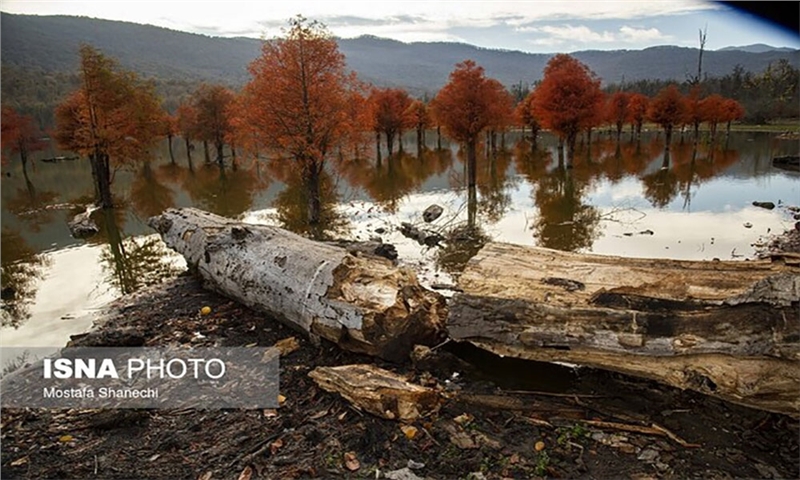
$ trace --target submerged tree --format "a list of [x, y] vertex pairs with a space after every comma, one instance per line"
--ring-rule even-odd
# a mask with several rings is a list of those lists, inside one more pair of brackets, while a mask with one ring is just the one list
[[642, 126], [646, 118], [649, 102], [649, 98], [643, 94], [635, 93], [630, 95], [628, 103], [628, 120], [631, 122], [632, 130], [635, 130], [637, 139], [641, 137]]
[[0, 125], [2, 133], [2, 147], [4, 151], [9, 151], [12, 155], [19, 154], [24, 175], [27, 177], [27, 167], [28, 155], [33, 152], [43, 149], [44, 145], [41, 140], [42, 134], [32, 117], [28, 115], [20, 115], [14, 108], [7, 106], [2, 106], [2, 116], [0, 120]]
[[402, 136], [403, 130], [413, 126], [412, 117], [407, 113], [413, 102], [407, 92], [401, 89], [386, 88], [373, 91], [370, 99], [373, 111], [373, 127], [374, 131], [385, 134], [386, 139], [387, 149], [390, 156], [393, 152], [394, 138], [399, 136], [400, 148], [402, 152]]
[[258, 135], [258, 143], [288, 156], [296, 162], [309, 191], [308, 199], [309, 221], [312, 225], [321, 221], [321, 176], [326, 159], [347, 141], [349, 87], [355, 78], [346, 72], [344, 56], [339, 52], [337, 42], [323, 25], [298, 16], [290, 21], [290, 27], [284, 36], [264, 43], [260, 57], [250, 64], [251, 81], [246, 85], [243, 93], [249, 122]]
[[486, 128], [496, 122], [496, 104], [498, 100], [496, 96], [497, 91], [494, 81], [484, 76], [484, 69], [470, 59], [456, 65], [456, 69], [451, 73], [449, 82], [439, 92], [434, 102], [435, 116], [445, 129], [446, 133], [455, 140], [466, 144], [467, 156], [468, 186], [474, 188], [476, 184], [476, 149], [478, 136]]
[[665, 152], [669, 151], [674, 126], [679, 124], [685, 117], [685, 110], [684, 101], [676, 86], [673, 84], [661, 90], [655, 98], [650, 102], [648, 110], [648, 119], [660, 125], [665, 130]]
[[82, 86], [57, 107], [55, 137], [60, 147], [87, 156], [90, 160], [95, 183], [96, 202], [105, 208], [113, 207], [110, 185], [112, 180], [112, 165], [138, 161], [149, 149], [162, 132], [163, 114], [152, 82], [144, 82], [133, 73], [120, 69], [116, 62], [88, 45], [80, 47]]
[[215, 84], [202, 84], [195, 92], [193, 96], [193, 106], [196, 113], [194, 133], [199, 140], [212, 143], [216, 150], [216, 162], [223, 164], [223, 147], [232, 134], [231, 111], [235, 96], [233, 92], [224, 86]]
[[560, 54], [553, 57], [548, 63], [544, 71], [544, 78], [536, 89], [535, 111], [543, 126], [554, 131], [567, 146], [571, 156], [574, 151], [576, 139], [581, 130], [593, 126], [602, 108], [603, 94], [600, 88], [600, 81], [588, 67], [569, 55]]

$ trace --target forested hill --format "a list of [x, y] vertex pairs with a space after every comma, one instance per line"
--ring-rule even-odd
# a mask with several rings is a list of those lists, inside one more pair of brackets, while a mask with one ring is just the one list
[[[260, 40], [247, 38], [221, 38], [187, 33], [151, 26], [81, 17], [15, 15], [2, 13], [0, 29], [2, 36], [2, 63], [4, 67], [49, 73], [74, 72], [77, 66], [78, 45], [88, 43], [117, 59], [125, 67], [162, 80], [223, 82], [233, 86], [241, 85], [248, 77], [247, 64], [259, 54]], [[340, 40], [340, 47], [350, 66], [363, 79], [379, 85], [401, 86], [416, 94], [437, 91], [445, 82], [455, 63], [470, 58], [485, 68], [488, 74], [507, 85], [538, 80], [550, 55], [484, 49], [457, 43], [405, 43], [373, 37]], [[572, 54], [591, 68], [607, 83], [648, 79], [673, 79], [682, 81], [696, 71], [697, 49], [663, 46], [637, 51], [583, 51]], [[795, 66], [800, 60], [800, 51], [771, 51], [756, 53], [736, 50], [706, 52], [703, 60], [704, 72], [709, 76], [728, 75], [738, 63], [745, 71], [760, 72], [772, 62], [786, 57]]]

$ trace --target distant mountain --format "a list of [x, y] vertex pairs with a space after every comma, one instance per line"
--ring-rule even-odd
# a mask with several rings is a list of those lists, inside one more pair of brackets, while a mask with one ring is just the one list
[[719, 49], [716, 51], [738, 51], [752, 53], [779, 52], [791, 52], [795, 50], [787, 47], [776, 47], [764, 44], [751, 44], [753, 45], [739, 46], [732, 46]]
[[[74, 72], [78, 64], [78, 48], [81, 43], [89, 43], [116, 59], [125, 67], [164, 80], [224, 82], [237, 87], [248, 80], [247, 65], [260, 54], [260, 40], [248, 38], [220, 38], [182, 32], [147, 25], [69, 16], [33, 16], [2, 13], [0, 17], [2, 66], [41, 72]], [[488, 75], [509, 86], [521, 81], [529, 83], [541, 78], [543, 69], [551, 55], [486, 49], [460, 43], [406, 43], [369, 36], [352, 39], [341, 39], [339, 43], [349, 65], [364, 80], [383, 86], [387, 85], [405, 87], [415, 94], [436, 92], [446, 81], [455, 64], [466, 59], [472, 59], [485, 68]], [[663, 46], [643, 50], [583, 51], [572, 54], [594, 70], [605, 82], [632, 81], [643, 79], [671, 79], [682, 81], [696, 69], [697, 49]], [[795, 65], [800, 61], [800, 50], [752, 52], [738, 50], [706, 51], [703, 63], [705, 73], [710, 76], [726, 75], [738, 64], [746, 70], [757, 72], [779, 59], [787, 59]]]

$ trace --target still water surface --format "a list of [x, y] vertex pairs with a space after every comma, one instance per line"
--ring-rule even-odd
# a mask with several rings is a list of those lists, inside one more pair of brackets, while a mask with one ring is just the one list
[[[487, 240], [612, 255], [685, 259], [745, 259], [754, 255], [752, 244], [768, 234], [791, 228], [795, 221], [783, 205], [800, 205], [800, 173], [773, 168], [772, 157], [799, 153], [798, 141], [777, 140], [775, 133], [735, 133], [712, 148], [702, 143], [695, 151], [690, 140], [674, 144], [665, 162], [663, 139], [651, 132], [639, 142], [625, 140], [620, 144], [603, 136], [588, 149], [581, 146], [572, 162], [559, 163], [554, 138], [541, 137], [536, 150], [513, 134], [506, 137], [507, 149], [480, 153], [475, 222], [470, 225], [463, 156], [455, 144], [419, 153], [410, 138], [404, 152], [389, 157], [331, 162], [323, 184], [323, 232], [308, 229], [303, 186], [290, 163], [264, 160], [226, 158], [225, 168], [203, 162], [201, 149], [194, 151], [192, 164], [176, 140], [174, 165], [165, 146], [149, 162], [116, 172], [113, 186], [120, 208], [95, 214], [101, 233], [87, 240], [72, 239], [66, 224], [77, 211], [68, 206], [90, 203], [93, 189], [87, 160], [48, 163], [33, 160], [26, 178], [17, 162], [9, 166], [2, 179], [3, 325], [0, 329], [0, 346], [62, 346], [71, 335], [88, 330], [93, 320], [91, 312], [110, 300], [175, 274], [183, 268], [182, 258], [167, 251], [146, 224], [146, 219], [170, 207], [193, 206], [246, 221], [279, 225], [301, 233], [361, 240], [377, 237], [396, 246], [402, 262], [417, 270], [423, 283], [448, 283]], [[427, 248], [399, 234], [401, 221], [422, 225], [421, 212], [432, 203], [444, 206], [444, 214], [427, 228], [444, 234], [444, 247]], [[753, 206], [752, 201], [770, 201], [780, 206], [772, 211]], [[40, 153], [42, 159], [60, 154], [52, 150]]]

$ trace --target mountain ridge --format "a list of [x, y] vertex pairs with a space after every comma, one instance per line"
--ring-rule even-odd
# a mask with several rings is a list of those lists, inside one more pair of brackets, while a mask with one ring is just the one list
[[[219, 82], [239, 87], [249, 79], [247, 65], [260, 54], [261, 40], [245, 37], [218, 37], [135, 23], [63, 15], [53, 16], [18, 15], [1, 12], [2, 65], [48, 72], [76, 71], [78, 63], [78, 48], [81, 43], [88, 43], [115, 58], [125, 67], [145, 75], [168, 79]], [[349, 66], [364, 80], [380, 86], [403, 87], [415, 94], [434, 93], [445, 83], [455, 64], [466, 59], [473, 59], [486, 70], [486, 74], [509, 86], [520, 82], [531, 83], [541, 78], [544, 66], [554, 54], [535, 54], [512, 50], [493, 49], [452, 42], [405, 42], [368, 35], [356, 38], [337, 40]], [[652, 79], [683, 81], [696, 71], [698, 49], [665, 45], [638, 50], [587, 50], [570, 53], [576, 58], [585, 63], [606, 83]], [[787, 58], [793, 65], [800, 63], [800, 50], [784, 51], [747, 52], [735, 49], [704, 52], [704, 73], [710, 76], [721, 76], [729, 73], [737, 64], [752, 72], [761, 71], [772, 62]]]

